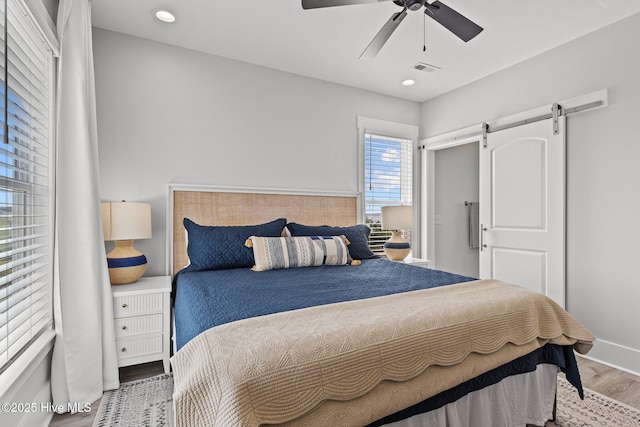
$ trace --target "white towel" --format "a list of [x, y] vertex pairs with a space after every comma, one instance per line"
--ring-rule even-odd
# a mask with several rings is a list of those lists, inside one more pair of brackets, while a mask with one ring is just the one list
[[479, 203], [475, 202], [470, 202], [472, 203], [468, 203], [468, 235], [469, 247], [473, 249], [479, 248], [479, 234], [480, 230], [479, 223]]

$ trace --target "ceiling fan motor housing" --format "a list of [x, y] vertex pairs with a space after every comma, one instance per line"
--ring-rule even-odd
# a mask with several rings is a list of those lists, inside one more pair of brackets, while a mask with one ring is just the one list
[[410, 10], [415, 11], [420, 9], [424, 4], [424, 0], [404, 0], [405, 7]]

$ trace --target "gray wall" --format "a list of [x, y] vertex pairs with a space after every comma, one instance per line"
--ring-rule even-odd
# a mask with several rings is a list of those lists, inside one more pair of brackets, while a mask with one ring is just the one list
[[567, 183], [567, 309], [592, 331], [599, 340], [591, 354], [594, 358], [640, 373], [640, 334], [636, 331], [640, 320], [640, 280], [635, 269], [640, 251], [638, 244], [640, 237], [637, 214], [640, 209], [640, 169], [637, 164], [640, 157], [640, 89], [638, 43], [640, 36], [640, 13], [622, 21], [459, 89], [422, 104], [421, 137], [432, 136], [606, 88], [609, 92], [609, 107], [568, 117]]
[[137, 241], [135, 246], [149, 258], [147, 275], [165, 274], [166, 185], [172, 182], [235, 186], [357, 192], [357, 139], [356, 116], [363, 116], [417, 126], [420, 120], [420, 104], [167, 45], [100, 29], [94, 29], [94, 46], [101, 188], [102, 199], [106, 201], [118, 200], [143, 201], [152, 203], [153, 239]]
[[479, 277], [479, 256], [478, 249], [469, 249], [468, 228], [468, 207], [464, 206], [464, 201], [473, 202], [478, 202], [479, 192], [479, 155], [477, 142], [435, 151], [435, 213], [438, 218], [435, 227], [435, 268], [473, 277]]

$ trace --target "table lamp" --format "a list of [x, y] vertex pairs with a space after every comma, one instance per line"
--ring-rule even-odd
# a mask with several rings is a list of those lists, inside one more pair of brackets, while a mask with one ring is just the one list
[[115, 247], [107, 256], [111, 284], [126, 284], [135, 282], [145, 273], [147, 258], [133, 247], [133, 240], [151, 238], [151, 218], [150, 203], [123, 202], [107, 202], [101, 204], [104, 241], [114, 241]]
[[381, 208], [382, 223], [380, 227], [384, 230], [392, 230], [392, 236], [383, 244], [383, 249], [388, 258], [395, 261], [400, 261], [407, 257], [411, 250], [409, 242], [402, 237], [401, 230], [411, 230], [413, 225], [413, 217], [412, 206], [385, 206]]

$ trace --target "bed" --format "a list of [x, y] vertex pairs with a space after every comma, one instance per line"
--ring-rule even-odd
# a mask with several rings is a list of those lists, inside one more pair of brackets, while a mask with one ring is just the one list
[[[542, 425], [553, 413], [557, 371], [563, 370], [578, 393], [582, 392], [574, 351], [586, 353], [594, 342], [591, 334], [553, 301], [517, 286], [496, 281], [471, 278], [377, 258], [362, 257], [357, 195], [293, 194], [284, 192], [220, 191], [203, 188], [192, 189], [172, 186], [168, 197], [172, 221], [169, 258], [174, 272], [175, 353], [171, 359], [175, 384], [174, 397], [177, 426], [331, 425], [456, 426]], [[283, 225], [295, 235], [286, 244], [318, 246], [312, 235], [324, 230], [335, 236], [323, 246], [325, 256], [334, 245], [340, 256], [313, 266], [271, 264], [281, 246], [269, 247], [265, 264], [259, 249], [282, 243]], [[251, 258], [255, 272], [247, 264], [246, 259], [225, 264], [221, 260], [236, 254]], [[201, 249], [204, 259], [194, 250], [200, 242], [207, 242]], [[325, 265], [335, 258], [335, 265]]]

